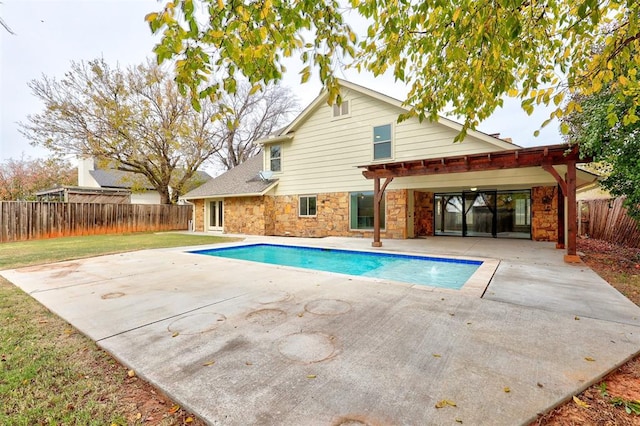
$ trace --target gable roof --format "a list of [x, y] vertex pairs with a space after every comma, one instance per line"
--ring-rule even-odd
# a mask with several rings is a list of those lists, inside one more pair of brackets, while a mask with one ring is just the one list
[[183, 199], [196, 199], [208, 197], [226, 197], [249, 196], [263, 195], [277, 184], [279, 180], [264, 180], [260, 178], [259, 173], [262, 169], [263, 163], [263, 154], [261, 151], [259, 154], [248, 159], [243, 163], [217, 177], [212, 179], [181, 197]]
[[[284, 137], [289, 139], [293, 137], [292, 133], [296, 131], [318, 108], [327, 102], [328, 96], [328, 90], [323, 90], [289, 125], [276, 134], [274, 134], [255, 142], [263, 144], [283, 140]], [[408, 112], [410, 108], [406, 107], [403, 102], [397, 99], [345, 80], [338, 79], [339, 85], [344, 88], [363, 94], [403, 110]], [[491, 144], [502, 149], [509, 149], [520, 148], [517, 145], [494, 136], [475, 130], [468, 130], [466, 134]], [[437, 123], [450, 128], [458, 132], [462, 129], [462, 125], [454, 121], [438, 115]]]
[[[113, 169], [96, 169], [88, 171], [101, 188], [107, 188], [130, 189], [135, 186], [141, 189], [148, 190], [155, 190], [155, 188], [144, 175], [137, 173], [130, 172]], [[196, 171], [194, 178], [203, 181], [207, 181], [211, 179], [211, 176], [207, 173], [203, 171]]]

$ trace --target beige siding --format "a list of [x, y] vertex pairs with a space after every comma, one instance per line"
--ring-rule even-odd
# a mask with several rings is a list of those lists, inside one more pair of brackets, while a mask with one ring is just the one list
[[143, 191], [145, 192], [133, 193], [131, 195], [131, 204], [160, 204], [161, 200], [160, 194], [156, 191]]
[[[470, 136], [462, 143], [452, 143], [457, 131], [444, 125], [411, 119], [397, 124], [397, 118], [404, 110], [358, 92], [347, 91], [344, 98], [350, 101], [351, 115], [346, 118], [333, 119], [331, 107], [322, 103], [295, 131], [294, 140], [282, 143], [282, 172], [273, 175], [280, 180], [276, 191], [277, 195], [289, 195], [305, 193], [336, 192], [363, 190], [371, 190], [373, 184], [364, 178], [358, 166], [373, 163], [373, 126], [392, 124], [393, 133], [392, 152], [393, 158], [384, 162], [494, 151], [499, 150], [497, 146]], [[393, 187], [400, 188], [409, 183], [409, 179], [397, 179]], [[497, 181], [512, 182], [513, 176], [496, 176]], [[438, 180], [445, 182], [456, 180], [451, 174]], [[268, 168], [268, 156], [265, 156], [265, 168]], [[417, 187], [425, 186], [416, 182]], [[468, 182], [469, 175], [463, 179]]]

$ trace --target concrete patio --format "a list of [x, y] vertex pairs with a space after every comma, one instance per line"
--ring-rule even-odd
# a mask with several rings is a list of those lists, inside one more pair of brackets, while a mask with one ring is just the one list
[[[213, 425], [280, 424], [323, 425], [443, 424], [500, 425], [527, 424], [540, 413], [566, 400], [640, 351], [640, 310], [584, 265], [566, 265], [552, 243], [512, 240], [442, 237], [413, 240], [384, 240], [380, 250], [500, 259], [500, 264], [482, 298], [453, 290], [444, 290], [191, 254], [185, 248], [140, 251], [0, 272], [4, 276], [93, 339], [107, 351], [189, 409]], [[341, 238], [318, 239], [246, 237], [247, 241], [371, 250], [369, 239]], [[456, 406], [435, 407], [442, 400], [454, 401]]]

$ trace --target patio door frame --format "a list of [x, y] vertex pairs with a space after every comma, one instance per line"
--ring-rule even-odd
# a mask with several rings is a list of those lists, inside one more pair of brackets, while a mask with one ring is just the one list
[[220, 232], [224, 231], [224, 199], [215, 199], [213, 200], [209, 200], [207, 206], [207, 214], [208, 230], [211, 231]]

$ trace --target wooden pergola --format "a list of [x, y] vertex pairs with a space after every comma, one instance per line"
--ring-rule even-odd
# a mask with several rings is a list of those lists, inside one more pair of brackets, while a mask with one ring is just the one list
[[[578, 146], [558, 145], [524, 148], [502, 151], [435, 158], [374, 164], [359, 167], [364, 169], [363, 174], [365, 178], [374, 180], [374, 239], [372, 246], [381, 248], [380, 231], [380, 204], [387, 186], [397, 177], [420, 176], [533, 167], [540, 167], [552, 175], [556, 181], [561, 194], [567, 198], [567, 236], [565, 262], [581, 262], [576, 252], [577, 224], [576, 191], [576, 164], [593, 161], [591, 157], [580, 157]], [[557, 248], [565, 248], [564, 233], [565, 214], [564, 205], [559, 195], [558, 210], [558, 235]], [[553, 166], [566, 164], [567, 170], [565, 177], [561, 176]]]

